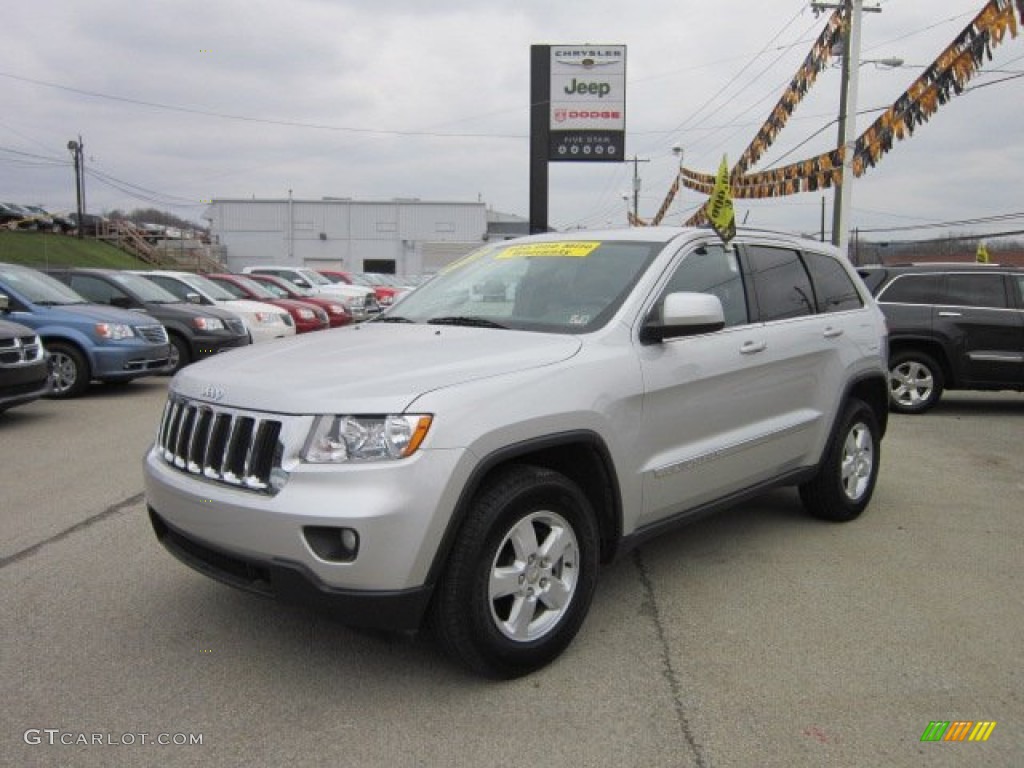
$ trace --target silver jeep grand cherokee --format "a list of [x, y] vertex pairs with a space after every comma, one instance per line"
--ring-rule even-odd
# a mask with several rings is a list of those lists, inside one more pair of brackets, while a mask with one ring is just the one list
[[230, 585], [268, 595], [328, 606], [350, 624], [409, 631], [428, 621], [446, 652], [476, 671], [494, 677], [515, 677], [542, 667], [567, 648], [587, 614], [601, 564], [676, 523], [780, 485], [797, 485], [808, 512], [827, 520], [850, 521], [865, 509], [874, 490], [887, 414], [886, 338], [883, 316], [850, 266], [825, 245], [784, 235], [742, 230], [727, 248], [707, 230], [652, 228], [532, 237], [485, 246], [453, 264], [372, 323], [248, 349], [185, 368], [173, 379], [156, 441], [144, 462], [151, 523], [162, 544], [187, 564]]

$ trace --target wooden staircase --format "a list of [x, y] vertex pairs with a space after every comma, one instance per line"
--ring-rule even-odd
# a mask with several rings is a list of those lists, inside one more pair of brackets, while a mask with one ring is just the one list
[[184, 248], [177, 252], [172, 249], [157, 248], [143, 237], [136, 228], [114, 221], [105, 224], [98, 237], [137, 258], [141, 261], [156, 268], [203, 273], [224, 271], [224, 265], [210, 255], [203, 246]]

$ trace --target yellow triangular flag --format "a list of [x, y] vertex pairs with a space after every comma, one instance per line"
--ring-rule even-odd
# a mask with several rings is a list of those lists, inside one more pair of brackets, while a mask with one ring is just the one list
[[723, 155], [711, 196], [705, 206], [705, 210], [712, 227], [722, 240], [727, 243], [736, 235], [735, 219], [731, 191], [727, 158]]
[[976, 262], [986, 264], [990, 263], [990, 258], [985, 241], [979, 241], [976, 253]]

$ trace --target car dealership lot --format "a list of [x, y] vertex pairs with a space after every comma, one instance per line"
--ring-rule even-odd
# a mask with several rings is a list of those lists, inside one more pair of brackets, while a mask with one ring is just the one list
[[[1021, 698], [1024, 624], [1024, 453], [1024, 395], [951, 393], [925, 417], [893, 416], [883, 447], [882, 472], [873, 502], [861, 519], [847, 525], [824, 524], [805, 515], [793, 491], [777, 492], [649, 543], [603, 573], [592, 612], [573, 646], [551, 667], [510, 683], [482, 682], [446, 661], [425, 639], [390, 638], [348, 629], [321, 615], [236, 592], [190, 571], [162, 550], [150, 531], [141, 494], [141, 456], [155, 432], [168, 381], [152, 377], [118, 388], [95, 386], [80, 401], [36, 401], [0, 416], [0, 593], [3, 621], [1, 749], [15, 765], [442, 765], [817, 766], [1016, 765], [1024, 751], [1024, 702]], [[987, 743], [921, 743], [921, 734], [935, 720], [988, 720], [998, 722]]]

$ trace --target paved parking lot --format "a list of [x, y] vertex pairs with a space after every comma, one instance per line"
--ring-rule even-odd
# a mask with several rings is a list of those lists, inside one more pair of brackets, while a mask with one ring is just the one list
[[[604, 571], [592, 612], [572, 648], [552, 666], [526, 679], [500, 684], [473, 679], [441, 658], [426, 638], [397, 638], [350, 630], [314, 613], [242, 594], [194, 574], [160, 549], [145, 520], [140, 463], [161, 411], [166, 382], [155, 378], [119, 388], [97, 388], [78, 402], [37, 402], [0, 416], [0, 592], [2, 622], [0, 763], [22, 766], [330, 765], [435, 766], [1019, 766], [1024, 752], [1024, 572], [1024, 395], [951, 394], [928, 416], [892, 418], [876, 497], [862, 520], [842, 526], [805, 517], [794, 492], [780, 491], [650, 543]], [[923, 730], [933, 721], [997, 721], [986, 743], [921, 743]]]

